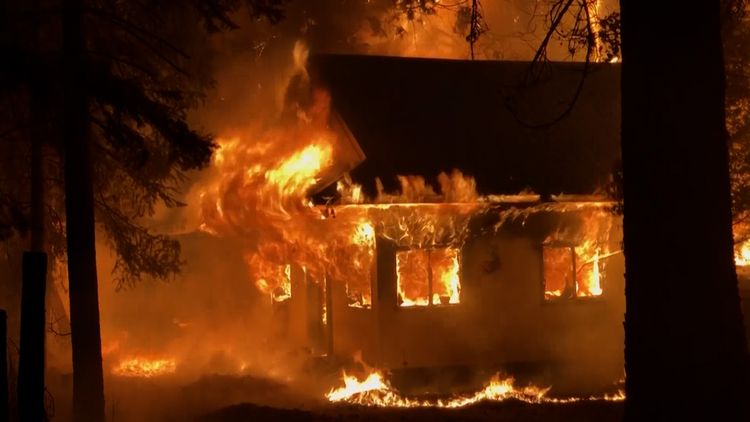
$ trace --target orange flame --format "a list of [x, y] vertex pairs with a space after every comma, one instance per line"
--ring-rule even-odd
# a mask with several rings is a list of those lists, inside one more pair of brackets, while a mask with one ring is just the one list
[[601, 296], [604, 291], [602, 285], [605, 263], [603, 259], [615, 255], [621, 251], [609, 251], [609, 239], [613, 219], [604, 212], [600, 211], [582, 215], [581, 228], [575, 229], [566, 228], [553, 234], [546, 239], [543, 253], [545, 277], [545, 298], [551, 299], [570, 294], [576, 297], [594, 297]]
[[361, 381], [356, 377], [348, 375], [344, 372], [342, 376], [343, 387], [331, 389], [325, 397], [332, 403], [343, 403], [382, 407], [425, 407], [458, 408], [474, 404], [483, 401], [501, 401], [509, 399], [514, 399], [530, 403], [566, 403], [589, 400], [622, 401], [625, 397], [624, 392], [620, 390], [614, 395], [593, 396], [586, 398], [566, 398], [562, 399], [546, 397], [550, 388], [542, 388], [534, 386], [516, 387], [513, 378], [502, 378], [499, 374], [495, 374], [483, 389], [473, 394], [455, 396], [444, 399], [436, 399], [430, 400], [407, 398], [400, 395], [384, 378], [380, 371], [372, 371]]
[[735, 247], [735, 266], [741, 267], [750, 266], [750, 239], [741, 243]]
[[600, 296], [603, 292], [601, 285], [601, 276], [599, 264], [600, 247], [594, 244], [592, 240], [586, 240], [584, 244], [575, 248], [576, 256], [584, 260], [578, 264], [576, 290], [576, 296], [580, 297], [595, 296]]
[[111, 371], [115, 375], [125, 377], [150, 378], [175, 373], [177, 365], [175, 359], [171, 358], [164, 358], [152, 359], [141, 357], [131, 357], [120, 361]]

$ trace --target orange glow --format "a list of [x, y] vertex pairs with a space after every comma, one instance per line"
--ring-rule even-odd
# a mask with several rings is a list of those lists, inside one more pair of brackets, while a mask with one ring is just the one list
[[175, 373], [177, 365], [175, 359], [169, 358], [164, 358], [152, 359], [140, 357], [132, 357], [120, 361], [112, 370], [113, 374], [119, 376], [126, 377], [149, 378], [171, 374]]
[[750, 266], [750, 239], [735, 246], [735, 266], [741, 267]]
[[397, 289], [399, 301], [399, 306], [405, 307], [420, 306], [427, 306], [429, 303], [429, 255], [427, 250], [421, 250], [412, 250], [397, 252], [396, 257], [397, 279]]
[[354, 234], [352, 238], [353, 243], [358, 245], [365, 246], [373, 246], [375, 242], [375, 232], [374, 228], [370, 222], [364, 220], [359, 222], [357, 226]]
[[341, 251], [343, 253], [349, 253], [348, 265], [352, 270], [351, 276], [345, 278], [345, 282], [346, 292], [350, 307], [364, 308], [368, 308], [372, 305], [371, 278], [371, 272], [374, 260], [375, 246], [375, 230], [372, 224], [367, 220], [363, 220], [358, 221], [351, 236], [351, 247]]
[[574, 285], [574, 281], [573, 260], [574, 256], [570, 247], [561, 247], [545, 246], [543, 250], [544, 273], [545, 291], [545, 299], [551, 299], [561, 297], [569, 289]]
[[399, 305], [403, 307], [435, 305], [444, 304], [456, 304], [460, 302], [461, 282], [460, 284], [458, 250], [453, 248], [439, 248], [435, 249], [418, 249], [396, 252], [397, 282], [397, 289], [399, 297]]
[[585, 241], [582, 245], [575, 248], [577, 268], [576, 275], [576, 297], [600, 296], [603, 292], [601, 285], [601, 278], [599, 258], [600, 254], [600, 248], [591, 241]]
[[320, 172], [323, 167], [330, 164], [332, 153], [332, 145], [320, 143], [307, 146], [301, 150], [296, 152], [289, 157], [284, 159], [277, 167], [267, 171], [265, 175], [267, 181], [270, 186], [274, 186], [279, 192], [281, 197], [290, 197], [305, 193], [318, 181], [316, 177]]
[[342, 376], [344, 387], [332, 390], [325, 396], [332, 402], [337, 402], [346, 400], [357, 394], [373, 392], [386, 391], [390, 388], [384, 383], [382, 375], [378, 372], [370, 373], [363, 381], [359, 381], [356, 377], [349, 376], [344, 372]]
[[458, 304], [460, 301], [460, 296], [461, 286], [459, 274], [459, 254], [457, 249], [446, 248], [431, 251], [430, 258], [430, 263], [432, 270], [433, 292], [433, 304]]

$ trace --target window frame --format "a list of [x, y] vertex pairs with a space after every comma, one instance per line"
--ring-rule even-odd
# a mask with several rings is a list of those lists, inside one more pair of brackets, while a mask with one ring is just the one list
[[[600, 285], [602, 292], [600, 295], [578, 296], [579, 271], [578, 264], [579, 259], [575, 249], [581, 245], [573, 242], [556, 241], [551, 242], [542, 242], [540, 249], [541, 275], [541, 299], [543, 304], [549, 304], [572, 301], [581, 301], [585, 302], [602, 300], [607, 292], [605, 273], [600, 273]], [[572, 287], [566, 287], [561, 295], [557, 297], [547, 298], [546, 293], [547, 285], [545, 275], [545, 257], [544, 252], [545, 248], [565, 248], [571, 251], [572, 272], [573, 276]]]
[[[397, 247], [394, 256], [394, 262], [396, 270], [395, 277], [395, 307], [398, 309], [428, 309], [436, 307], [439, 308], [448, 308], [457, 306], [462, 304], [463, 295], [461, 281], [463, 280], [462, 253], [461, 248], [443, 244], [437, 244], [424, 247], [419, 247], [415, 248], [407, 247]], [[398, 254], [402, 252], [409, 252], [412, 251], [427, 251], [428, 265], [427, 271], [428, 295], [427, 305], [402, 306], [400, 303], [399, 286], [398, 259]], [[455, 250], [458, 264], [459, 290], [459, 303], [433, 303], [433, 294], [434, 296], [432, 262], [431, 257], [434, 250]]]

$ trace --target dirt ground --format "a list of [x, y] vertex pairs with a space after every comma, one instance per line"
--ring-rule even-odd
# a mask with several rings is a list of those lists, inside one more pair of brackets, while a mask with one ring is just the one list
[[574, 421], [593, 421], [602, 422], [623, 420], [623, 403], [609, 402], [594, 402], [563, 404], [529, 404], [517, 401], [506, 401], [499, 403], [483, 403], [458, 409], [439, 409], [435, 408], [403, 409], [376, 408], [353, 406], [334, 406], [325, 409], [311, 410], [289, 410], [258, 406], [250, 404], [242, 404], [228, 407], [196, 418], [198, 422], [281, 421], [305, 422], [318, 421], [396, 421], [538, 421], [551, 422]]

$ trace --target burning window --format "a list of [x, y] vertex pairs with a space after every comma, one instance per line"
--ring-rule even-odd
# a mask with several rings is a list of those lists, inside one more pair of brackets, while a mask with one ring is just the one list
[[345, 286], [349, 307], [364, 308], [370, 309], [372, 301], [371, 285], [372, 270], [375, 248], [375, 231], [373, 225], [368, 221], [361, 221], [356, 227], [352, 237], [351, 247], [347, 249], [348, 255], [346, 262], [340, 265], [345, 268], [348, 276]]
[[397, 252], [396, 256], [397, 276], [397, 287], [399, 306], [403, 307], [456, 304], [460, 302], [460, 295], [461, 287], [459, 273], [459, 254], [457, 249], [451, 248], [440, 248], [436, 249], [415, 249]]
[[264, 266], [261, 276], [256, 281], [256, 286], [263, 292], [271, 296], [273, 302], [283, 302], [291, 297], [291, 265], [288, 264], [283, 266], [276, 266], [270, 265]]
[[575, 247], [576, 259], [576, 296], [581, 297], [600, 296], [603, 292], [601, 285], [601, 274], [600, 251], [599, 247], [593, 242], [587, 241], [580, 245]]
[[350, 280], [345, 284], [348, 303], [349, 307], [370, 309], [371, 305], [371, 288], [370, 284], [371, 282], [369, 278]]
[[579, 246], [543, 245], [543, 258], [544, 296], [546, 300], [553, 300], [557, 298], [586, 297], [600, 296], [603, 292], [601, 286], [601, 275], [599, 259], [599, 249], [591, 242], [586, 242]]
[[575, 282], [574, 273], [574, 252], [572, 247], [558, 247], [545, 245], [543, 248], [544, 291], [545, 299], [549, 300], [557, 297], [570, 296], [569, 292], [573, 287]]

